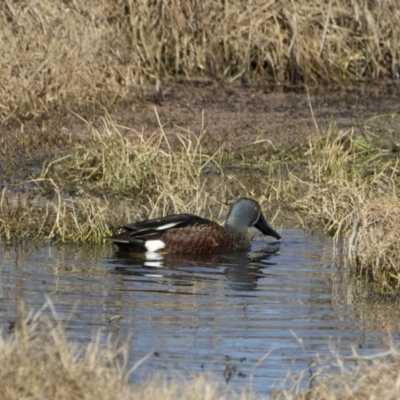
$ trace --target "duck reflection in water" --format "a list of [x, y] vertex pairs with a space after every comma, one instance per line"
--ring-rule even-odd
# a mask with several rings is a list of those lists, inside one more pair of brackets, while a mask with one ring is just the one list
[[[126, 275], [126, 280], [135, 280], [135, 277], [147, 277], [168, 285], [193, 286], [200, 281], [217, 280], [224, 276], [229, 286], [232, 290], [247, 291], [255, 290], [259, 279], [266, 276], [264, 270], [270, 265], [276, 264], [271, 261], [271, 256], [277, 253], [280, 247], [280, 242], [274, 242], [265, 247], [247, 253], [245, 252], [231, 254], [211, 255], [166, 255], [158, 254], [149, 260], [148, 256], [140, 255], [132, 257], [132, 253], [119, 250], [115, 253], [115, 258], [112, 262], [115, 266], [115, 273]], [[261, 247], [263, 244], [256, 243], [260, 245], [255, 247]]]

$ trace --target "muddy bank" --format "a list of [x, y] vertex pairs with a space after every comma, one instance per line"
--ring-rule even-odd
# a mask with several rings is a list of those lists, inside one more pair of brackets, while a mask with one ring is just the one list
[[[157, 96], [154, 87], [147, 87], [140, 101], [129, 104], [122, 104], [109, 110], [111, 116], [119, 125], [150, 133], [162, 125], [166, 134], [176, 129], [198, 131], [205, 129], [208, 133], [205, 145], [214, 146], [224, 144], [228, 149], [237, 151], [257, 143], [257, 149], [286, 149], [307, 140], [308, 136], [316, 131], [316, 124], [322, 132], [330, 124], [335, 124], [340, 129], [354, 128], [365, 134], [371, 133], [376, 137], [393, 144], [400, 140], [400, 106], [398, 101], [400, 88], [396, 81], [373, 86], [322, 88], [311, 88], [307, 94], [304, 87], [227, 84], [198, 79], [189, 82], [165, 81], [162, 86], [162, 96]], [[14, 135], [42, 138], [36, 150], [44, 149], [52, 134], [57, 136], [53, 147], [66, 147], [69, 137], [84, 132], [88, 124], [99, 124], [99, 118], [105, 114], [104, 109], [84, 105], [78, 112], [53, 113], [36, 117], [20, 118], [6, 121], [0, 127], [2, 142], [7, 142]], [[8, 155], [13, 156], [12, 150]]]
[[370, 132], [389, 143], [396, 143], [400, 138], [400, 118], [396, 115], [400, 110], [398, 101], [400, 89], [397, 84], [391, 83], [376, 86], [324, 88], [310, 88], [308, 95], [304, 87], [272, 86], [249, 86], [221, 84], [203, 79], [191, 82], [179, 83], [174, 81], [166, 82], [163, 86], [163, 100], [160, 105], [155, 106], [150, 95], [147, 102], [132, 107], [132, 111], [125, 108], [114, 111], [112, 115], [123, 124], [139, 129], [143, 126], [151, 130], [157, 128], [157, 120], [155, 116], [155, 107], [166, 132], [177, 127], [199, 130], [203, 124], [209, 133], [209, 145], [224, 144], [233, 150], [240, 150], [257, 142], [257, 149], [286, 149], [306, 141], [309, 135], [316, 132], [316, 123], [322, 132], [330, 124], [336, 124], [339, 129], [355, 128], [364, 133]]

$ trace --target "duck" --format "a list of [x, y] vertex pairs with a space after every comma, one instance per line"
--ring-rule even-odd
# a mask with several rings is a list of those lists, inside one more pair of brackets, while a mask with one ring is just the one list
[[268, 224], [262, 213], [259, 203], [251, 198], [242, 197], [235, 201], [231, 206], [223, 226], [213, 221], [191, 214], [174, 214], [155, 219], [151, 219], [120, 226], [121, 232], [106, 239], [117, 245], [120, 251], [139, 253], [180, 254], [207, 254], [230, 253], [245, 251], [250, 248], [252, 238], [249, 232], [251, 227], [255, 227], [264, 235], [273, 237], [279, 241], [283, 238]]

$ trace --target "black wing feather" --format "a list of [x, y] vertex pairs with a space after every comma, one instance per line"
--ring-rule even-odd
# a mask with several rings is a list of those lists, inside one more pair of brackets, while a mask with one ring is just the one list
[[172, 225], [169, 229], [182, 228], [187, 226], [200, 225], [207, 225], [215, 223], [209, 220], [190, 214], [178, 214], [176, 215], [171, 215], [161, 218], [148, 220], [120, 226], [122, 228], [136, 236], [149, 235], [153, 234], [158, 236], [159, 234], [168, 230], [168, 228], [164, 230], [160, 229], [160, 227]]

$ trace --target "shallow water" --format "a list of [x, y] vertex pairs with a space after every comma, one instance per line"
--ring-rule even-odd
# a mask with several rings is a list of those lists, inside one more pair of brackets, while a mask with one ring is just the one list
[[[101, 248], [68, 246], [40, 247], [29, 244], [15, 248], [9, 248], [3, 244], [0, 262], [0, 326], [7, 330], [9, 321], [15, 320], [17, 303], [22, 299], [31, 309], [40, 310], [48, 297], [52, 302], [59, 318], [69, 320], [67, 333], [71, 338], [86, 342], [100, 329], [104, 340], [111, 333], [114, 338], [131, 340], [131, 365], [148, 354], [152, 355], [131, 378], [140, 379], [145, 373], [160, 372], [170, 375], [174, 371], [210, 371], [223, 379], [231, 374], [230, 384], [237, 388], [248, 386], [251, 379], [253, 390], [267, 395], [272, 387], [278, 387], [289, 371], [294, 373], [305, 371], [304, 386], [308, 386], [310, 362], [319, 358], [332, 357], [331, 347], [339, 350], [342, 355], [349, 355], [353, 346], [362, 354], [373, 354], [387, 348], [389, 331], [394, 342], [398, 340], [400, 309], [396, 300], [370, 296], [361, 282], [351, 278], [346, 268], [337, 268], [333, 261], [333, 248], [331, 239], [319, 234], [311, 235], [295, 229], [281, 231], [284, 240], [278, 252], [269, 255], [259, 251], [265, 247], [262, 237], [256, 237], [250, 254], [225, 256], [172, 258], [146, 265], [141, 259], [129, 259], [118, 257], [110, 245]], [[257, 365], [258, 361], [270, 350], [268, 357]], [[267, 250], [277, 250], [272, 245]]]

